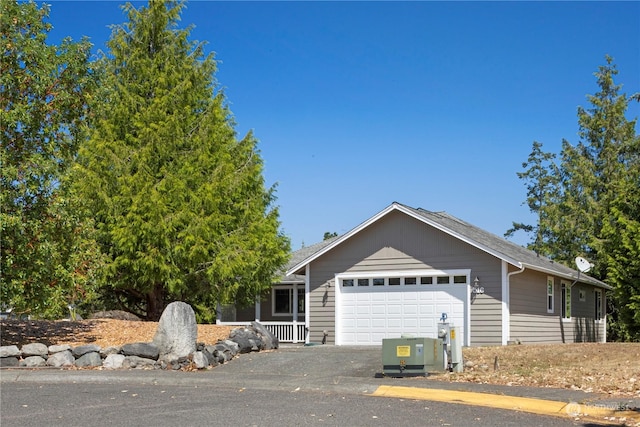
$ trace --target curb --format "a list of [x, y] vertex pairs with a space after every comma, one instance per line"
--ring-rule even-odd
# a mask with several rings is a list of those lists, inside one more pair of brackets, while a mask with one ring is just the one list
[[575, 402], [561, 402], [550, 400], [462, 391], [439, 389], [431, 389], [384, 385], [378, 387], [370, 396], [394, 398], [399, 398], [434, 401], [509, 410], [519, 411], [555, 417], [566, 417], [596, 420], [600, 423], [607, 423], [613, 425], [623, 425], [640, 426], [640, 412], [632, 410], [619, 410], [602, 406], [583, 405]]

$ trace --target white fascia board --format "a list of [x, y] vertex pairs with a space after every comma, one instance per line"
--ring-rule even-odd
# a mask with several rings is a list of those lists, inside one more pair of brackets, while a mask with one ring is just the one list
[[576, 275], [569, 274], [560, 272], [556, 270], [550, 269], [529, 264], [523, 263], [523, 267], [524, 266], [529, 269], [557, 276], [565, 279], [572, 280], [577, 280], [578, 282], [595, 286], [609, 290], [613, 290], [613, 287], [597, 279], [591, 277], [587, 275], [583, 274], [581, 276], [589, 279], [588, 281], [584, 280], [580, 280], [578, 272], [576, 270]]
[[398, 204], [394, 203], [377, 214], [353, 229], [346, 233], [329, 245], [298, 263], [284, 274], [289, 275], [305, 266], [337, 246], [370, 225], [394, 210], [399, 208]]
[[294, 266], [284, 274], [288, 275], [292, 274], [342, 243], [386, 215], [395, 210], [402, 212], [411, 217], [418, 220], [483, 251], [501, 260], [503, 260], [519, 268], [522, 268], [522, 263], [513, 258], [504, 255], [484, 246], [453, 231], [408, 209], [402, 205], [395, 202], [380, 212], [342, 236], [332, 243]]
[[495, 257], [521, 269], [522, 263], [513, 258], [504, 255], [478, 243], [447, 228], [438, 223], [415, 213], [407, 209], [402, 206], [398, 206], [398, 209], [410, 216], [439, 230], [445, 233], [481, 250]]

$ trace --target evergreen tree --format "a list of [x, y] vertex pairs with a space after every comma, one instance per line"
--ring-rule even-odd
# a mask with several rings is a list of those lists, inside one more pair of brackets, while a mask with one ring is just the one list
[[275, 272], [287, 261], [290, 241], [279, 232], [278, 210], [274, 205], [274, 188], [264, 188], [263, 165], [253, 134], [238, 139], [233, 118], [214, 78], [216, 63], [212, 54], [205, 55], [203, 45], [189, 40], [190, 29], [177, 28], [183, 3], [151, 0], [147, 7], [124, 6], [129, 22], [115, 28], [108, 43], [109, 53], [100, 60], [105, 77], [96, 103], [89, 142], [81, 148], [76, 180], [79, 190], [89, 200], [100, 231], [99, 243], [109, 259], [104, 280], [110, 287], [108, 295], [115, 297], [123, 308], [151, 320], [158, 319], [165, 306], [174, 299], [194, 304], [202, 319], [212, 319], [211, 310], [218, 303], [249, 303], [270, 287]]
[[640, 99], [637, 94], [629, 97], [621, 92], [621, 85], [614, 84], [614, 78], [618, 73], [611, 57], [606, 57], [606, 63], [595, 74], [600, 91], [588, 97], [591, 108], [578, 108], [579, 141], [575, 146], [563, 139], [560, 165], [555, 169], [549, 169], [548, 173], [559, 186], [548, 204], [541, 205], [538, 228], [549, 231], [544, 237], [549, 256], [572, 267], [575, 256], [584, 256], [596, 265], [590, 274], [612, 285], [615, 290], [608, 295], [611, 306], [609, 321], [609, 337], [613, 339], [640, 340], [640, 238], [640, 138], [636, 132], [637, 119], [629, 120], [625, 116], [631, 99]]
[[81, 125], [87, 114], [87, 103], [94, 86], [89, 64], [90, 43], [86, 40], [76, 43], [67, 38], [58, 46], [47, 44], [47, 35], [52, 25], [46, 21], [49, 13], [48, 6], [38, 7], [34, 2], [0, 1], [0, 39], [3, 49], [0, 66], [0, 127], [2, 135], [0, 193], [1, 254], [0, 299], [4, 305], [13, 307], [14, 312], [47, 317], [57, 317], [67, 312], [67, 304], [89, 304], [95, 295], [94, 269], [99, 258], [92, 240], [90, 223], [81, 222], [80, 208], [72, 194], [64, 192], [64, 177], [76, 154], [81, 135]]
[[558, 178], [557, 167], [554, 162], [555, 154], [543, 152], [541, 143], [534, 141], [528, 160], [521, 165], [526, 171], [517, 173], [518, 177], [527, 182], [527, 198], [526, 203], [530, 211], [537, 216], [536, 226], [517, 222], [513, 222], [513, 227], [505, 233], [505, 237], [513, 236], [518, 231], [523, 231], [534, 235], [534, 241], [528, 245], [529, 249], [546, 256], [552, 256], [552, 251], [547, 244], [550, 234], [548, 223], [545, 219], [545, 207], [557, 200], [558, 194]]

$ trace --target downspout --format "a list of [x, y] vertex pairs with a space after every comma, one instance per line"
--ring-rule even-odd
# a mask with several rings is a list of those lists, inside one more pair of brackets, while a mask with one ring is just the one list
[[310, 266], [308, 263], [305, 267], [305, 301], [304, 299], [305, 307], [305, 344], [309, 344], [310, 328], [309, 330], [310, 322]]
[[502, 281], [502, 300], [501, 304], [502, 312], [502, 345], [507, 345], [510, 340], [510, 282], [511, 276], [525, 272], [525, 266], [521, 264], [520, 270], [507, 273], [508, 269], [508, 264], [504, 261], [502, 261], [503, 280]]

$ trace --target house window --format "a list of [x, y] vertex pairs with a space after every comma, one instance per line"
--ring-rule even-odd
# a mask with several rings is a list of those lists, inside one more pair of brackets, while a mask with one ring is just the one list
[[[294, 303], [293, 296], [293, 288], [275, 288], [273, 295], [273, 315], [292, 315]], [[305, 303], [305, 290], [302, 288], [298, 288], [298, 313], [304, 313]]]
[[[389, 285], [392, 286], [398, 286], [401, 284], [401, 280], [398, 276], [397, 278], [389, 278]], [[375, 282], [375, 279], [374, 280]]]
[[369, 286], [369, 279], [359, 279], [357, 280], [358, 286]]
[[354, 285], [354, 279], [343, 279], [342, 282], [342, 286], [345, 287], [353, 287]]
[[562, 285], [562, 319], [571, 319], [571, 287], [569, 283], [564, 283], [563, 281]]
[[437, 284], [449, 284], [450, 282], [450, 277], [448, 276], [438, 276], [437, 279]]
[[453, 283], [458, 284], [466, 284], [467, 282], [467, 276], [461, 275], [457, 276], [453, 276]]
[[408, 278], [404, 278], [404, 284], [407, 285], [416, 285], [417, 283], [417, 278], [415, 277], [406, 277]]
[[385, 279], [383, 278], [373, 278], [373, 286], [384, 286], [385, 282]]
[[595, 320], [602, 320], [603, 316], [602, 309], [602, 291], [598, 290], [595, 290]]
[[433, 277], [429, 276], [425, 277], [421, 277], [420, 280], [420, 284], [424, 285], [427, 284], [433, 284]]
[[553, 313], [554, 311], [554, 281], [553, 277], [549, 276], [547, 279], [547, 312], [549, 313]]

